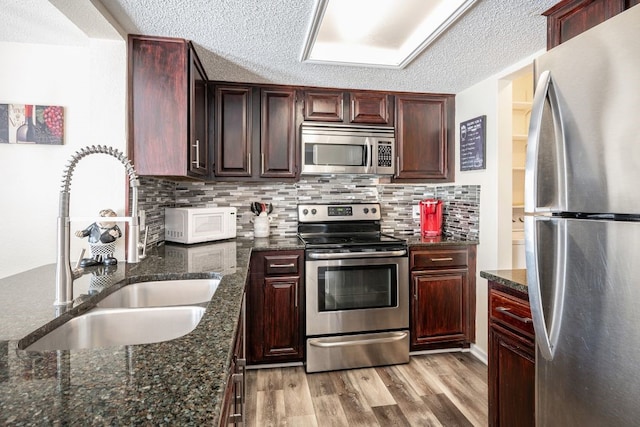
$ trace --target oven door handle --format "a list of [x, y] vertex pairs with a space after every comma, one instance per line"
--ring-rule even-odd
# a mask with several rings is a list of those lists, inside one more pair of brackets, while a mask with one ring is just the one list
[[392, 336], [381, 338], [376, 338], [357, 340], [323, 342], [322, 339], [311, 339], [308, 341], [309, 345], [317, 347], [325, 348], [340, 347], [386, 343], [404, 340], [408, 336], [408, 332], [395, 332], [390, 334]]
[[333, 260], [337, 259], [358, 258], [371, 258], [394, 257], [398, 257], [406, 255], [407, 252], [405, 248], [401, 250], [390, 251], [370, 252], [358, 252], [336, 253], [314, 253], [312, 252], [307, 254], [307, 258], [315, 260]]

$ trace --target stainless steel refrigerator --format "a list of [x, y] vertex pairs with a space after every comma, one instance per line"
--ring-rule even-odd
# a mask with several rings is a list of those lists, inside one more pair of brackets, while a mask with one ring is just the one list
[[640, 426], [640, 6], [635, 6], [542, 55], [534, 64], [536, 85], [528, 140], [525, 179], [525, 244], [529, 293], [536, 335], [536, 426]]

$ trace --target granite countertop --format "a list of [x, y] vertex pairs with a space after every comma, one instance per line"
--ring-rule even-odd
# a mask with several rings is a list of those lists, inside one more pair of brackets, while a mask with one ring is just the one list
[[479, 244], [479, 240], [471, 240], [455, 237], [448, 236], [426, 237], [422, 237], [418, 234], [416, 235], [398, 235], [396, 236], [407, 240], [407, 244], [411, 247], [431, 247], [436, 246], [459, 245], [475, 245]]
[[[95, 268], [74, 283], [74, 296], [81, 296], [79, 303], [57, 319], [53, 305], [55, 286], [55, 265], [47, 265], [0, 280], [0, 425], [128, 425], [137, 424], [160, 425], [218, 425], [223, 395], [232, 354], [233, 341], [249, 267], [250, 252], [254, 250], [303, 249], [301, 242], [295, 238], [240, 239], [199, 245], [165, 245], [149, 251], [148, 256], [138, 264], [120, 263], [110, 274]], [[180, 338], [162, 343], [67, 351], [31, 352], [18, 349], [18, 342], [33, 331], [34, 339], [50, 330], [51, 326], [91, 308], [112, 289], [140, 281], [182, 279], [187, 278], [222, 278], [218, 288], [198, 326], [190, 333]]]
[[480, 276], [484, 278], [501, 284], [523, 293], [528, 294], [528, 286], [526, 273], [526, 269], [505, 270], [481, 271]]
[[[239, 239], [196, 245], [181, 245], [167, 244], [149, 251], [146, 258], [137, 264], [121, 263], [109, 271], [94, 268], [73, 283], [76, 302], [71, 309], [57, 317], [53, 305], [55, 286], [55, 265], [46, 265], [0, 280], [0, 425], [89, 425], [94, 424], [217, 425], [232, 354], [233, 343], [249, 268], [250, 253], [254, 251], [304, 249], [302, 242], [295, 237], [285, 238], [272, 237], [261, 239]], [[59, 324], [94, 307], [98, 301], [115, 289], [137, 282], [155, 280], [187, 279], [191, 278], [222, 278], [220, 283], [199, 324], [191, 333], [174, 340], [150, 344], [66, 351], [33, 352], [19, 349], [43, 335]], [[479, 242], [445, 237], [426, 239], [415, 236], [397, 236], [407, 239], [409, 246], [475, 244]]]

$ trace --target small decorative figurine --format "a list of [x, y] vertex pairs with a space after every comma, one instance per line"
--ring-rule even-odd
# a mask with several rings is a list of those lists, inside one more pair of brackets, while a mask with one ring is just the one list
[[[115, 241], [123, 235], [116, 222], [106, 220], [90, 224], [86, 229], [75, 231], [76, 237], [88, 237], [88, 240], [91, 252], [91, 258], [85, 258], [80, 261], [80, 267], [89, 267], [103, 264], [106, 265], [113, 265], [117, 264], [117, 260], [113, 255], [115, 251]], [[100, 216], [106, 219], [110, 217], [115, 217], [118, 215], [111, 209], [104, 209], [99, 212]]]

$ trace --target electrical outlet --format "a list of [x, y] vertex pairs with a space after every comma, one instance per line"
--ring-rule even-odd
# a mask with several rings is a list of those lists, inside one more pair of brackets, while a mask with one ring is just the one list
[[417, 219], [421, 218], [420, 217], [420, 209], [419, 205], [415, 205], [417, 206], [412, 206], [412, 218]]

